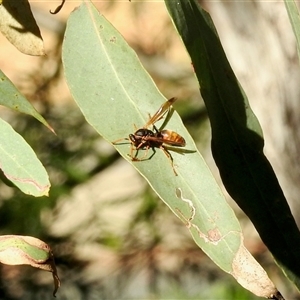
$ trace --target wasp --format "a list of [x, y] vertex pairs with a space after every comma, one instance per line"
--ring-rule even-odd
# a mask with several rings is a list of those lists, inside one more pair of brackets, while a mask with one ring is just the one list
[[[140, 161], [144, 160], [147, 155], [150, 148], [152, 149], [153, 153], [147, 160], [152, 158], [155, 153], [156, 153], [155, 148], [158, 148], [162, 150], [170, 161], [174, 172], [177, 177], [176, 171], [174, 167], [173, 158], [171, 154], [168, 150], [166, 146], [184, 147], [186, 143], [184, 138], [176, 132], [168, 129], [160, 130], [156, 128], [155, 123], [163, 118], [166, 113], [170, 111], [172, 104], [178, 99], [174, 97], [165, 102], [161, 106], [157, 111], [152, 117], [149, 114], [149, 121], [141, 128], [136, 130], [133, 134], [129, 134], [129, 137], [119, 139], [113, 142], [113, 144], [117, 144], [123, 140], [129, 140], [131, 144], [130, 155], [132, 161]], [[137, 158], [138, 150], [147, 150], [142, 158]], [[152, 130], [148, 128], [152, 126]]]

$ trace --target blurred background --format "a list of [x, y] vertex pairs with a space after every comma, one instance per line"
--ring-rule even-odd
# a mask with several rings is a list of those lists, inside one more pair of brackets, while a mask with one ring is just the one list
[[[54, 11], [61, 1], [29, 1], [43, 37], [47, 55], [43, 57], [30, 57], [18, 52], [4, 37], [0, 37], [0, 68], [13, 82], [55, 129], [57, 137], [36, 120], [1, 107], [0, 116], [11, 124], [30, 144], [48, 171], [52, 185], [49, 197], [35, 198], [23, 194], [13, 187], [4, 178], [0, 185], [0, 234], [13, 234], [30, 235], [39, 238], [52, 246], [62, 285], [56, 296], [60, 299], [258, 299], [238, 285], [230, 276], [222, 271], [195, 245], [183, 223], [172, 214], [141, 177], [128, 163], [121, 159], [112, 146], [105, 141], [87, 124], [71, 97], [65, 82], [61, 61], [61, 48], [67, 17], [81, 1], [67, 1], [58, 15], [50, 15], [49, 10]], [[253, 2], [204, 1], [200, 3], [210, 12], [231, 65], [249, 98], [250, 103], [262, 126], [265, 138], [265, 152], [272, 164], [291, 207], [296, 221], [300, 225], [299, 200], [299, 129], [300, 71], [294, 37], [283, 2]], [[163, 1], [111, 1], [93, 1], [99, 11], [118, 29], [133, 48], [163, 94], [168, 98], [175, 96], [179, 98], [175, 106], [217, 179], [222, 184], [210, 153], [210, 126], [190, 60], [169, 18]], [[52, 274], [22, 266], [16, 267], [0, 265], [0, 299], [52, 299]], [[283, 295], [290, 299], [300, 299], [295, 289], [282, 275], [248, 219], [228, 197], [241, 223], [247, 247], [264, 268]]]

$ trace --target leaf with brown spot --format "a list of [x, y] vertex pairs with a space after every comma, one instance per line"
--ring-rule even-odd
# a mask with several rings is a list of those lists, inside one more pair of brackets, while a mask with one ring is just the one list
[[[200, 87], [201, 94], [206, 106], [211, 126], [212, 138], [212, 153], [226, 190], [251, 220], [259, 233], [262, 240], [271, 252], [277, 263], [282, 269], [284, 274], [300, 289], [300, 232], [274, 172], [263, 151], [264, 143], [262, 130], [258, 121], [250, 106], [249, 101], [237, 79], [228, 61], [212, 19], [210, 15], [202, 8], [196, 0], [165, 0], [169, 12], [190, 56]], [[203, 184], [199, 175], [199, 185]]]

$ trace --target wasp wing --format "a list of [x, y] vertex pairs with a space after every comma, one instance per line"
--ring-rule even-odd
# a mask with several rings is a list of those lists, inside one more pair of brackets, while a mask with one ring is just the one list
[[149, 120], [145, 125], [144, 128], [146, 128], [152, 125], [162, 118], [170, 108], [171, 106], [177, 99], [178, 98], [174, 97], [168, 100], [163, 104], [161, 106], [158, 110]]

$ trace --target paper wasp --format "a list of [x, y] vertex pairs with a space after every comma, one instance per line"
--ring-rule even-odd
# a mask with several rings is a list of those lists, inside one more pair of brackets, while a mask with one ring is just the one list
[[[153, 150], [153, 154], [147, 159], [151, 159], [155, 152], [155, 148], [159, 148], [163, 151], [170, 161], [174, 172], [177, 177], [173, 162], [173, 158], [166, 146], [169, 145], [169, 146], [184, 147], [186, 144], [184, 138], [174, 131], [165, 129], [166, 130], [160, 130], [156, 128], [155, 123], [164, 117], [165, 114], [170, 111], [172, 105], [177, 99], [173, 97], [165, 102], [152, 117], [149, 115], [150, 117], [149, 121], [141, 128], [136, 130], [133, 134], [129, 134], [129, 138], [122, 138], [117, 140], [112, 143], [116, 144], [123, 140], [129, 140], [131, 144], [130, 155], [132, 161], [142, 161], [147, 155], [150, 148]], [[137, 158], [138, 151], [142, 149], [147, 150], [142, 158]], [[147, 128], [153, 126], [152, 130]], [[134, 155], [134, 149], [136, 152]]]

